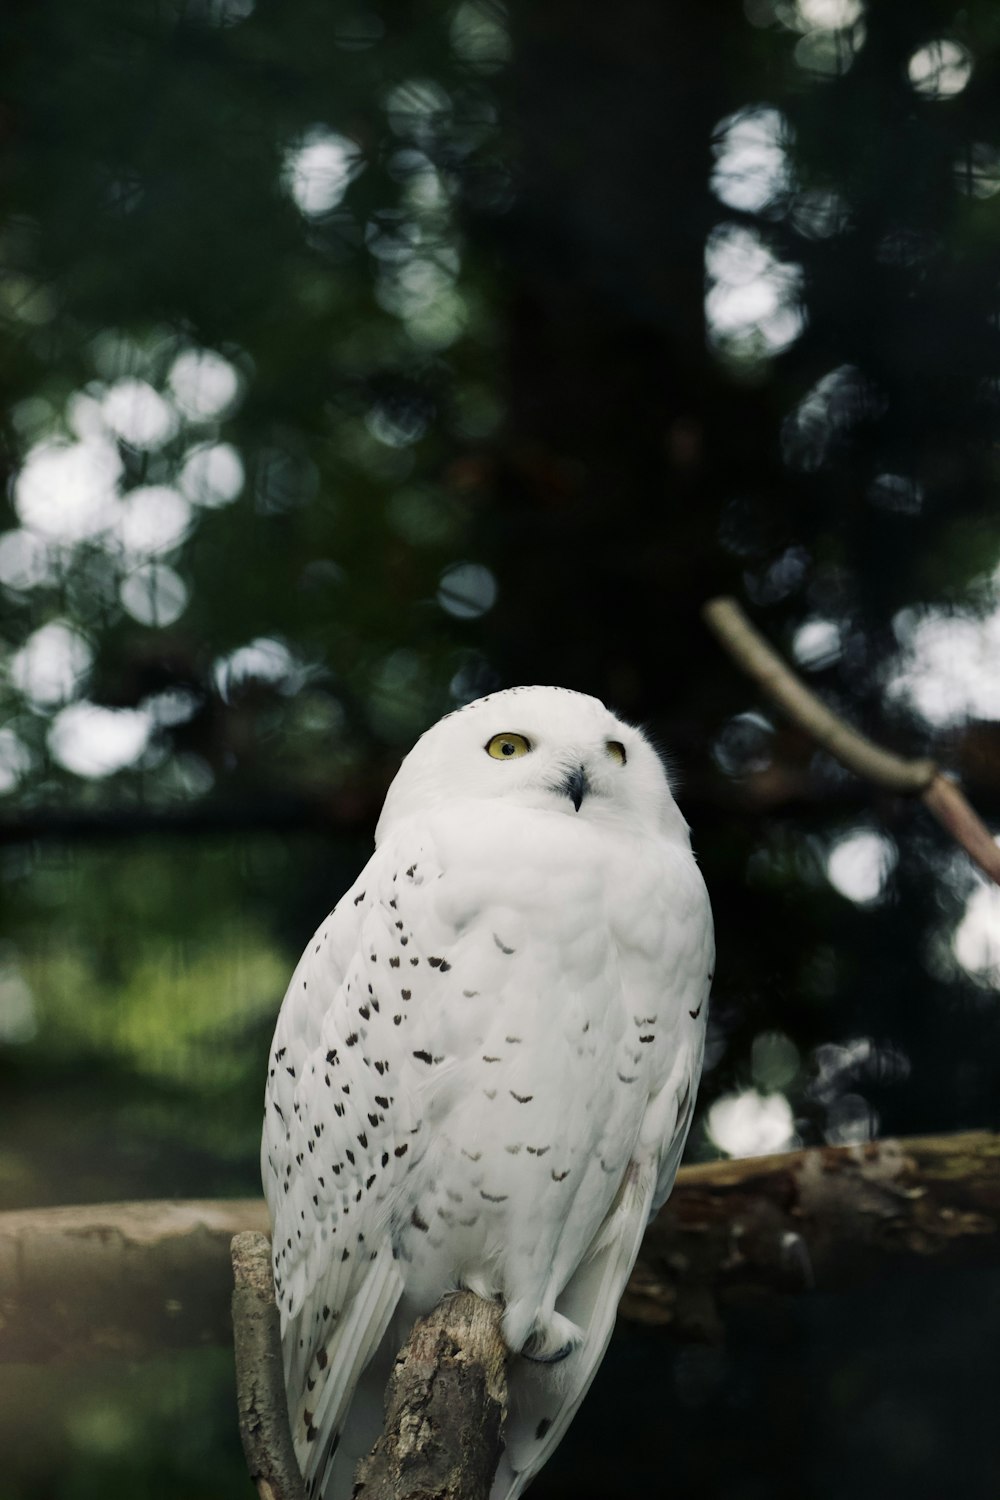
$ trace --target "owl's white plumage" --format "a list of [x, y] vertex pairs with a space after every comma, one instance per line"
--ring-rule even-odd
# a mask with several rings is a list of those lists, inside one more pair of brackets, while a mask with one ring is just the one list
[[[511, 1396], [505, 1451], [491, 1500], [514, 1500], [560, 1439], [602, 1358], [646, 1222], [670, 1190], [687, 1133], [700, 1069], [714, 949], [708, 899], [660, 760], [640, 732], [616, 719], [597, 699], [538, 686], [492, 694], [439, 721], [408, 754], [386, 798], [372, 860], [313, 937], [292, 977], [271, 1048], [262, 1151], [293, 1437], [311, 1495], [349, 1495], [355, 1462], [379, 1433], [384, 1385], [395, 1353], [413, 1319], [459, 1285], [503, 1300]], [[523, 736], [529, 753], [497, 760], [484, 748], [498, 733]]]

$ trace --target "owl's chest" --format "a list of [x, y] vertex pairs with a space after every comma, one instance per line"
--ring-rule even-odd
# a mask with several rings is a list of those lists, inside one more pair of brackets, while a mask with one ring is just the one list
[[[434, 883], [426, 893], [426, 921], [445, 938], [468, 949], [470, 958], [487, 935], [499, 955], [510, 960], [514, 969], [548, 967], [586, 978], [616, 950], [642, 950], [654, 955], [672, 874], [670, 852], [657, 838], [641, 839], [572, 816], [534, 811], [483, 822], [461, 853], [439, 839], [440, 862]], [[483, 961], [491, 957], [488, 942], [478, 955]]]
[[672, 1050], [672, 1032], [684, 1010], [684, 986], [676, 980], [692, 967], [687, 950], [692, 927], [684, 890], [684, 867], [656, 840], [625, 839], [567, 816], [534, 814], [465, 827], [453, 818], [440, 820], [398, 850], [386, 849], [378, 897], [370, 902], [353, 968], [342, 991], [343, 1031], [358, 1035], [369, 1056], [382, 1058], [430, 1135], [461, 1116], [463, 1128], [478, 1135], [499, 1130], [505, 1148], [534, 1142], [524, 1128], [544, 1116], [547, 1132], [589, 1139], [591, 1118], [639, 1114]]
[[663, 936], [672, 919], [671, 866], [653, 849], [629, 846], [561, 820], [538, 842], [516, 825], [452, 849], [429, 839], [405, 865], [382, 912], [386, 933], [362, 948], [370, 983], [380, 990], [377, 969], [406, 988], [400, 1026], [385, 1004], [363, 1024], [384, 1030], [398, 1081], [413, 1118], [408, 1177], [399, 1229], [416, 1263], [456, 1239], [473, 1260], [485, 1245], [506, 1244], [521, 1231], [538, 1235], [537, 1204], [554, 1204], [552, 1234], [572, 1210], [600, 1219], [627, 1166], [650, 1098], [662, 1083], [675, 1049], [673, 1031], [679, 1012], [671, 993], [671, 961], [678, 944]]
[[[648, 1018], [662, 1015], [670, 977], [663, 937], [670, 910], [663, 865], [647, 853], [585, 836], [533, 859], [508, 837], [492, 860], [485, 855], [460, 870], [443, 863], [428, 892], [430, 909], [422, 925], [438, 946], [426, 962], [441, 958], [413, 1020], [424, 1039], [420, 1051], [442, 1061], [415, 1076], [432, 1120], [454, 1112], [503, 1118], [505, 1138], [521, 1119], [545, 1112], [580, 1132], [586, 1113], [601, 1109], [606, 1117], [617, 1109], [619, 1090], [638, 1084], [635, 1097], [644, 1096], [663, 1050], [650, 1044]], [[665, 1014], [659, 1037], [670, 1031]]]
[[445, 869], [432, 893], [434, 911], [423, 926], [431, 931], [445, 962], [436, 966], [434, 991], [427, 1017], [438, 1037], [437, 1051], [462, 1056], [491, 1040], [512, 1035], [521, 1038], [522, 1056], [547, 1047], [557, 1047], [580, 1033], [601, 1032], [616, 1028], [624, 971], [642, 967], [643, 955], [635, 949], [631, 921], [622, 919], [611, 872], [587, 861], [556, 863], [550, 859], [543, 870], [526, 860], [507, 862], [488, 872], [476, 865], [465, 871]]

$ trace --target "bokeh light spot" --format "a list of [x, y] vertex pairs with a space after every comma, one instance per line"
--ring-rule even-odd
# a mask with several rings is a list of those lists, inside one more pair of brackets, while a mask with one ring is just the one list
[[960, 192], [969, 197], [984, 200], [994, 197], [1000, 190], [1000, 152], [992, 145], [982, 142], [974, 142], [954, 164], [955, 183]]
[[241, 494], [244, 484], [244, 467], [238, 451], [233, 445], [226, 443], [210, 443], [195, 446], [185, 455], [178, 482], [182, 492], [191, 502], [207, 508], [216, 508], [229, 504]]
[[141, 710], [109, 708], [85, 701], [72, 704], [60, 711], [49, 729], [48, 744], [54, 759], [66, 769], [83, 778], [98, 779], [112, 774], [135, 762], [147, 747], [152, 727], [151, 718]]
[[792, 653], [798, 664], [809, 670], [818, 670], [828, 667], [839, 659], [842, 649], [841, 628], [835, 620], [815, 618], [806, 621], [796, 630], [792, 644]]
[[716, 197], [729, 207], [746, 212], [759, 213], [791, 189], [793, 179], [787, 149], [792, 134], [786, 118], [778, 109], [768, 105], [753, 105], [728, 116], [715, 127], [713, 143], [715, 162], [710, 181], [711, 188]]
[[952, 940], [952, 951], [959, 964], [977, 982], [987, 986], [1000, 988], [1000, 888], [994, 885], [977, 887], [968, 898], [964, 913], [955, 930]]
[[833, 78], [841, 76], [849, 71], [866, 38], [866, 29], [862, 24], [850, 30], [833, 30], [817, 29], [808, 31], [796, 44], [793, 55], [796, 64], [804, 71], [820, 78]]
[[324, 125], [318, 124], [310, 128], [285, 154], [282, 172], [282, 182], [301, 213], [308, 219], [317, 219], [330, 212], [341, 203], [350, 184], [365, 168], [361, 150], [355, 142]]
[[125, 442], [138, 450], [151, 451], [159, 449], [174, 435], [178, 426], [178, 415], [174, 407], [146, 382], [138, 379], [122, 379], [109, 386], [101, 401], [101, 410], [105, 423]]
[[473, 72], [490, 75], [502, 68], [511, 57], [511, 43], [506, 21], [506, 7], [497, 0], [465, 0], [457, 8], [451, 21], [450, 38], [453, 51]]
[[23, 528], [14, 528], [0, 535], [0, 581], [7, 589], [23, 592], [53, 581], [55, 574], [52, 548], [46, 540], [33, 531]]
[[781, 443], [784, 461], [792, 467], [809, 472], [819, 469], [835, 447], [863, 421], [879, 413], [885, 407], [884, 399], [871, 382], [853, 365], [842, 365], [822, 376], [800, 400], [782, 424]]
[[715, 1101], [708, 1112], [706, 1126], [710, 1138], [719, 1149], [734, 1158], [768, 1154], [790, 1149], [798, 1144], [791, 1107], [787, 1098], [780, 1092], [764, 1094], [754, 1088], [737, 1093], [725, 1094]]
[[913, 88], [926, 99], [939, 100], [951, 98], [964, 90], [972, 74], [973, 58], [966, 47], [952, 39], [938, 39], [930, 42], [913, 53], [907, 63], [907, 75]]
[[21, 738], [10, 728], [0, 728], [0, 794], [6, 795], [17, 787], [22, 778], [31, 770], [33, 761], [31, 754]]
[[733, 777], [744, 777], [765, 769], [771, 764], [774, 729], [770, 721], [757, 711], [748, 711], [732, 717], [712, 744], [712, 757], [724, 774]]
[[805, 312], [801, 302], [802, 266], [779, 261], [756, 230], [735, 224], [721, 224], [714, 229], [706, 244], [706, 267], [708, 288], [704, 304], [709, 342], [722, 353], [737, 359], [755, 361], [776, 354], [794, 342], [805, 328]]
[[869, 500], [881, 509], [905, 515], [914, 515], [919, 513], [923, 505], [924, 495], [923, 486], [911, 476], [889, 473], [883, 473], [876, 476], [868, 488], [867, 495]]
[[892, 623], [902, 649], [890, 672], [887, 688], [889, 696], [907, 704], [931, 725], [941, 728], [975, 718], [1000, 719], [1000, 601], [984, 615], [930, 608], [901, 610]]
[[225, 701], [231, 701], [235, 692], [254, 683], [276, 686], [287, 692], [296, 692], [303, 682], [303, 675], [287, 646], [279, 640], [263, 637], [259, 637], [216, 661], [213, 667], [213, 675], [217, 689]]
[[751, 1069], [754, 1082], [762, 1092], [767, 1093], [788, 1087], [794, 1080], [799, 1071], [801, 1063], [799, 1051], [794, 1042], [785, 1033], [775, 1030], [760, 1032], [754, 1039], [751, 1050]]
[[168, 382], [178, 405], [187, 416], [198, 421], [206, 421], [222, 417], [230, 412], [236, 404], [241, 388], [240, 378], [234, 365], [214, 350], [189, 348], [177, 355], [168, 373]]
[[411, 139], [419, 146], [432, 145], [450, 118], [452, 111], [452, 102], [444, 88], [435, 81], [427, 79], [409, 79], [392, 88], [386, 97], [385, 108], [391, 130], [398, 136]]
[[37, 707], [48, 708], [66, 702], [76, 694], [92, 665], [93, 655], [91, 646], [80, 633], [64, 621], [53, 620], [35, 631], [10, 661], [10, 677], [14, 686]]
[[879, 1119], [877, 1113], [863, 1097], [856, 1093], [846, 1093], [832, 1100], [828, 1107], [823, 1132], [827, 1144], [836, 1145], [862, 1144], [874, 1138], [878, 1131]]
[[129, 561], [138, 561], [175, 548], [184, 540], [191, 522], [191, 508], [187, 500], [176, 490], [167, 486], [147, 486], [130, 491], [123, 499], [116, 531]]
[[33, 992], [17, 965], [6, 953], [0, 960], [0, 1045], [23, 1045], [33, 1040], [37, 1034], [38, 1026]]
[[183, 580], [173, 568], [161, 563], [147, 563], [137, 568], [124, 579], [120, 588], [121, 603], [128, 613], [141, 624], [153, 627], [171, 626], [183, 613], [188, 604], [188, 589]]
[[71, 544], [98, 535], [112, 523], [117, 513], [117, 485], [122, 472], [122, 463], [116, 443], [102, 437], [92, 437], [79, 442], [46, 441], [31, 449], [14, 483], [13, 492], [14, 507], [23, 524], [54, 540]]
[[864, 12], [863, 0], [796, 0], [796, 23], [805, 28], [830, 31], [843, 30], [852, 26], [860, 19]]
[[477, 618], [490, 610], [496, 601], [498, 591], [496, 579], [491, 571], [483, 565], [469, 562], [461, 562], [447, 569], [442, 576], [437, 593], [437, 600], [441, 608], [456, 618], [463, 619]]
[[894, 842], [885, 835], [874, 831], [861, 829], [850, 832], [833, 844], [826, 857], [826, 874], [832, 886], [842, 895], [858, 905], [871, 905], [880, 898], [897, 861], [897, 851]]

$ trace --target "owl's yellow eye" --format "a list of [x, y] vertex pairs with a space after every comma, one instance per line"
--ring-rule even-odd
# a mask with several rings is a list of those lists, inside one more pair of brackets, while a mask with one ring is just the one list
[[492, 758], [501, 759], [513, 759], [526, 755], [531, 749], [531, 743], [523, 736], [516, 733], [505, 732], [493, 736], [484, 748]]
[[607, 751], [610, 757], [620, 765], [624, 766], [627, 762], [627, 757], [625, 747], [621, 742], [613, 741], [608, 741], [606, 747]]

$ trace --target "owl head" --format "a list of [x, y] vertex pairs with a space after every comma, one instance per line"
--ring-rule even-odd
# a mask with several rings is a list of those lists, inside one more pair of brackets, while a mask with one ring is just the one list
[[422, 735], [404, 760], [390, 787], [376, 833], [376, 842], [401, 819], [459, 799], [497, 801], [608, 825], [688, 839], [687, 826], [673, 799], [663, 762], [641, 730], [617, 718], [597, 699], [571, 690], [545, 686], [525, 686], [489, 694], [442, 718]]

